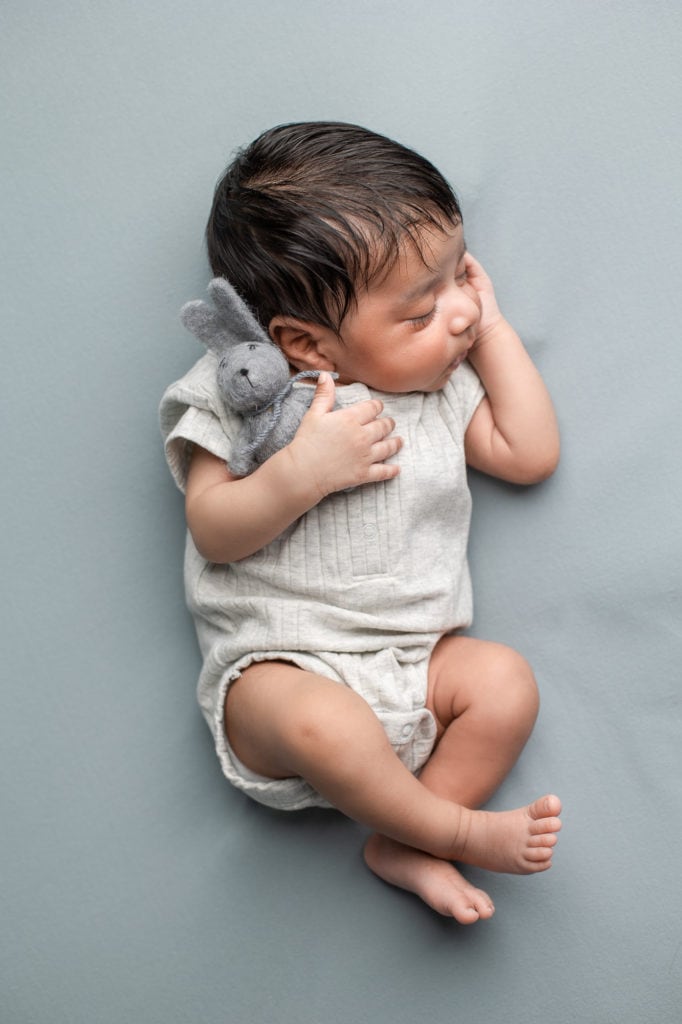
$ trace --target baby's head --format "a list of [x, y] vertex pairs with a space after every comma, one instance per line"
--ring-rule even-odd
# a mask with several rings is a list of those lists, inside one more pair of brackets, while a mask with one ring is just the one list
[[407, 236], [416, 240], [423, 229], [460, 225], [461, 215], [457, 199], [442, 175], [423, 157], [396, 142], [358, 126], [343, 123], [311, 122], [282, 125], [265, 132], [235, 158], [217, 185], [207, 229], [208, 254], [213, 274], [228, 278], [267, 331], [274, 317], [290, 317], [314, 323], [336, 332], [356, 302], [358, 292], [392, 269]]

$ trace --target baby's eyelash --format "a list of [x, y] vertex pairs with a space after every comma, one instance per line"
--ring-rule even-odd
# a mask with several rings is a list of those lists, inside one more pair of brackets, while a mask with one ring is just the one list
[[418, 329], [427, 325], [435, 317], [437, 310], [437, 304], [436, 303], [428, 313], [418, 317], [410, 318], [410, 323], [414, 328]]

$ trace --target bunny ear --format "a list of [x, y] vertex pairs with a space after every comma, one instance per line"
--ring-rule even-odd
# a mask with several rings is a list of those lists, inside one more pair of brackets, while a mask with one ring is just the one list
[[219, 314], [202, 300], [196, 300], [187, 303], [182, 307], [180, 315], [184, 326], [203, 342], [209, 350], [219, 354], [224, 350], [228, 343], [228, 339], [223, 321]]
[[210, 282], [208, 289], [217, 309], [223, 329], [229, 334], [231, 343], [236, 344], [244, 342], [271, 343], [271, 340], [254, 316], [251, 311], [232, 286], [225, 278], [217, 277]]

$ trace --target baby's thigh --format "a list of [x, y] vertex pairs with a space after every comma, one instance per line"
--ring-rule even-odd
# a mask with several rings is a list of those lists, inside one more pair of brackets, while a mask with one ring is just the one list
[[285, 661], [264, 661], [250, 664], [230, 686], [225, 700], [224, 721], [228, 741], [237, 758], [253, 772], [271, 779], [285, 779], [299, 774], [296, 765], [298, 747], [306, 738], [310, 739], [313, 733], [339, 735], [339, 723], [349, 719], [372, 714], [365, 701], [342, 684]]
[[530, 665], [518, 652], [502, 644], [463, 636], [446, 636], [441, 639], [434, 649], [429, 666], [427, 706], [436, 719], [438, 736], [457, 718], [465, 712], [480, 712], [488, 718], [498, 720], [501, 725], [517, 717], [527, 720], [536, 716], [539, 704], [537, 685]]

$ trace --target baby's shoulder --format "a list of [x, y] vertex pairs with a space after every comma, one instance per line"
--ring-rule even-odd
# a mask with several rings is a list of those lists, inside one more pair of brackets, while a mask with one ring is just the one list
[[183, 376], [168, 387], [162, 397], [159, 409], [159, 415], [162, 433], [166, 439], [182, 435], [186, 439], [210, 448], [211, 446], [203, 443], [199, 435], [221, 435], [221, 447], [238, 432], [241, 419], [225, 406], [220, 395], [216, 378], [216, 357], [211, 353], [207, 353], [194, 364]]
[[447, 415], [454, 415], [465, 430], [485, 393], [483, 386], [476, 372], [470, 364], [465, 361], [459, 366], [445, 386], [438, 394], [438, 399], [442, 409]]
[[180, 401], [187, 405], [205, 408], [214, 408], [219, 400], [216, 376], [216, 367], [217, 359], [213, 353], [208, 352], [201, 357], [183, 376], [168, 387], [164, 395], [164, 400], [171, 400]]

